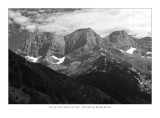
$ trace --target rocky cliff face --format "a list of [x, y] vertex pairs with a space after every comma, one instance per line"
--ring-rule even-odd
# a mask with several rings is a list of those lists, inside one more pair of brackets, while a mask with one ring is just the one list
[[[74, 32], [63, 37], [57, 36], [53, 33], [48, 33], [46, 32], [42, 33], [30, 34], [30, 37], [22, 46], [17, 52], [21, 55], [29, 56], [34, 57], [39, 60], [39, 62], [53, 69], [66, 74], [71, 75], [77, 73], [81, 73], [92, 65], [90, 64], [91, 62], [96, 60], [99, 56], [104, 55], [109, 55], [112, 57], [117, 58], [122, 62], [130, 63], [135, 69], [144, 73], [151, 73], [151, 38], [149, 37], [138, 39], [134, 38], [126, 33], [125, 31], [116, 31], [112, 33], [107, 37], [104, 40], [91, 29], [89, 28], [84, 28], [86, 29], [81, 29], [77, 30]], [[64, 58], [65, 55], [64, 63], [63, 61], [60, 65], [56, 65], [55, 60], [56, 62], [59, 56], [59, 59]], [[55, 57], [57, 58], [52, 58]]]
[[18, 53], [25, 56], [34, 56], [32, 57], [44, 56], [48, 54], [53, 54], [59, 56], [65, 55], [64, 54], [64, 44], [63, 37], [58, 36], [53, 33], [45, 32], [41, 33], [31, 33], [30, 32], [29, 37], [26, 41], [20, 48], [20, 49], [17, 50], [17, 54]]
[[102, 45], [102, 41], [101, 37], [96, 34], [92, 29], [88, 28], [86, 29], [81, 29], [77, 30], [74, 32], [68, 35], [67, 35], [64, 37], [66, 46], [65, 49], [65, 54], [68, 54], [73, 52], [79, 49], [80, 50], [81, 48], [82, 52], [98, 47], [100, 47], [101, 43]]
[[110, 44], [111, 42], [113, 46], [114, 45], [116, 48], [121, 49], [125, 51], [131, 48], [132, 46], [133, 48], [135, 44], [131, 36], [130, 36], [124, 31], [116, 31], [112, 33], [108, 36], [108, 41]]
[[148, 57], [146, 56], [147, 54], [147, 52], [151, 52], [152, 45], [151, 41], [151, 37], [145, 37], [141, 39], [138, 39], [133, 37], [129, 35], [124, 31], [123, 30], [121, 31], [116, 31], [112, 33], [108, 36], [105, 38], [107, 42], [107, 44], [109, 44], [111, 46], [126, 52], [128, 50], [133, 48], [134, 50], [134, 54], [136, 55]]
[[[140, 57], [147, 57], [151, 58], [151, 38], [149, 37], [138, 39], [134, 38], [126, 33], [125, 31], [116, 31], [112, 33], [107, 37], [104, 39], [97, 35], [93, 30], [89, 28], [84, 28], [86, 29], [81, 29], [77, 30], [74, 32], [63, 37], [62, 36], [58, 36], [53, 33], [43, 32], [45, 33], [30, 33], [28, 40], [22, 45], [20, 49], [17, 50], [17, 53], [24, 56], [38, 57], [43, 57], [40, 62], [45, 63], [47, 63], [43, 61], [49, 60], [50, 57], [55, 56], [61, 58], [65, 56], [66, 56], [66, 58], [65, 62], [70, 59], [75, 60], [83, 55], [83, 57], [87, 57], [90, 55], [96, 55], [99, 50], [104, 50], [110, 53], [116, 54], [123, 52], [129, 53]], [[84, 60], [86, 59], [80, 58]], [[53, 62], [48, 62], [51, 63]]]

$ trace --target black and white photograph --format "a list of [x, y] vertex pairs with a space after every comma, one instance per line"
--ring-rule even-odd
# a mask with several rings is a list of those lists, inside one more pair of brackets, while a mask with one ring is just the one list
[[8, 8], [8, 104], [87, 104], [99, 104], [103, 105], [114, 104], [152, 104], [152, 8]]
[[0, 33], [1, 37], [0, 56], [1, 67], [0, 82], [0, 117], [5, 118], [122, 118], [146, 118], [159, 117], [160, 93], [159, 95], [160, 85], [159, 73], [160, 61], [160, 45], [159, 34], [160, 18], [159, 13], [160, 9], [158, 1], [148, 0], [136, 0], [132, 1], [126, 0], [29, 0], [25, 1], [19, 0], [6, 0], [1, 2], [0, 13]]

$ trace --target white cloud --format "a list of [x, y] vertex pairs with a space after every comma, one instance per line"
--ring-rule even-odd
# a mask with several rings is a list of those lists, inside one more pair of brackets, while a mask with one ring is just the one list
[[26, 29], [32, 32], [34, 32], [37, 28], [35, 24], [30, 24], [32, 25], [28, 25], [27, 24]]
[[16, 17], [21, 16], [21, 13], [19, 11], [15, 11], [9, 10], [8, 14], [9, 16], [9, 18], [13, 18]]
[[36, 16], [34, 22], [30, 21], [33, 20], [28, 17], [22, 16], [20, 12], [15, 11], [13, 14], [12, 10], [9, 14], [9, 18], [10, 16], [13, 20], [15, 22], [22, 25], [26, 25], [26, 28], [33, 31], [34, 27], [40, 30], [41, 31], [56, 32], [57, 34], [64, 35], [68, 34], [76, 30], [77, 29], [90, 27], [91, 28], [97, 33], [101, 36], [103, 37], [116, 30], [127, 30], [128, 34], [134, 35], [138, 37], [150, 36], [151, 34], [151, 10], [149, 9], [83, 9], [76, 11], [67, 13], [65, 12], [56, 12], [47, 14], [43, 11], [42, 13], [36, 14], [34, 15]]
[[25, 25], [29, 23], [30, 22], [29, 18], [22, 16], [18, 17], [16, 17], [14, 18], [14, 22], [19, 23], [17, 24]]
[[30, 24], [30, 18], [28, 17], [22, 16], [20, 11], [15, 11], [9, 10], [9, 13], [8, 14], [10, 19], [12, 19], [15, 23], [25, 26], [29, 24]]

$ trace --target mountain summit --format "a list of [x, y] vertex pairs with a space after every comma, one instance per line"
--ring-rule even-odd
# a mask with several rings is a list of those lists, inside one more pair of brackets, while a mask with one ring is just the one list
[[68, 54], [78, 49], [81, 49], [85, 51], [89, 49], [97, 47], [101, 45], [102, 41], [101, 37], [94, 32], [91, 28], [84, 28], [86, 29], [81, 29], [77, 30], [72, 33], [68, 35], [64, 36], [65, 43], [66, 45], [65, 49], [65, 53]]
[[134, 47], [134, 42], [131, 36], [127, 34], [127, 31], [126, 33], [123, 29], [122, 31], [115, 31], [111, 33], [108, 37], [109, 37], [109, 42], [110, 42], [118, 48], [121, 49], [125, 51], [132, 47]]

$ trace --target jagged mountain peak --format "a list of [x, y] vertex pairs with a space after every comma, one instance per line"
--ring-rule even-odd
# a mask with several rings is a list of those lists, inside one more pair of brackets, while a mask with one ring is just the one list
[[[86, 35], [86, 37], [88, 33], [89, 35], [89, 33], [93, 35], [93, 34], [97, 34], [90, 28], [80, 28], [82, 29], [78, 29], [71, 33], [65, 36], [66, 38], [66, 40], [71, 37], [76, 37], [77, 35], [77, 37], [81, 35]], [[78, 38], [77, 38], [73, 40], [78, 40]], [[82, 40], [82, 39], [81, 38], [81, 40]]]
[[122, 40], [127, 38], [131, 38], [130, 37], [125, 30], [119, 30], [121, 31], [116, 31], [112, 32], [109, 36], [111, 42], [116, 43], [117, 42], [116, 39]]
[[79, 29], [70, 34], [66, 35], [64, 38], [66, 46], [66, 54], [73, 52], [73, 51], [83, 47], [85, 47], [84, 51], [85, 49], [89, 49], [100, 45], [102, 41], [101, 37], [94, 32], [91, 28], [82, 28], [84, 29]]
[[124, 30], [120, 30], [118, 31], [114, 31], [109, 35], [117, 35], [126, 34], [128, 33]]
[[126, 31], [122, 30], [118, 31], [115, 31], [110, 34], [106, 39], [107, 39], [107, 43], [108, 43], [116, 47], [117, 48], [125, 51], [131, 48], [131, 47], [135, 47], [135, 43], [132, 36], [128, 35], [128, 33]]
[[79, 28], [81, 29], [77, 29], [76, 31], [94, 31], [90, 28]]
[[17, 51], [17, 53], [22, 55], [25, 56], [34, 56], [32, 57], [42, 56], [46, 55], [48, 52], [49, 51], [51, 53], [63, 55], [64, 53], [64, 41], [63, 37], [59, 36], [54, 33], [48, 32], [37, 32], [35, 33], [31, 33], [30, 32], [29, 37], [24, 43]]

